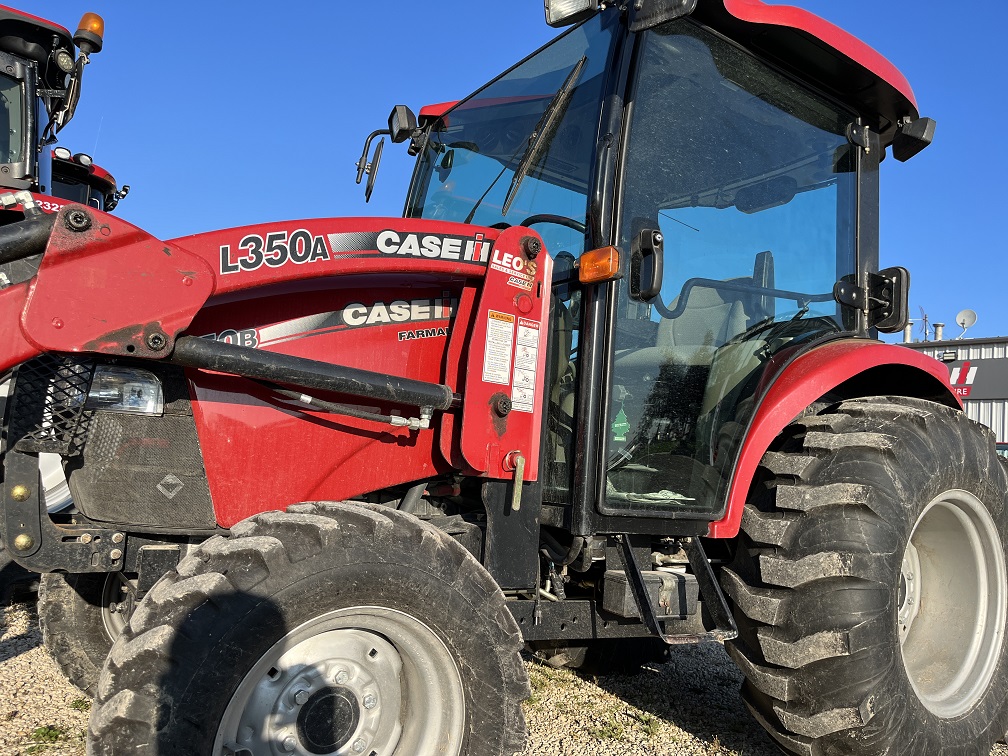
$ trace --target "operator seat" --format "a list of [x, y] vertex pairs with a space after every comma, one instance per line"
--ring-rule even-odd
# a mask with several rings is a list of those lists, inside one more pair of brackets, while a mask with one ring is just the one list
[[[657, 369], [666, 364], [689, 366], [710, 366], [715, 350], [747, 327], [748, 317], [741, 298], [734, 292], [720, 292], [714, 288], [694, 287], [689, 291], [686, 307], [678, 318], [662, 318], [657, 327], [656, 343], [654, 347], [625, 351], [622, 356], [618, 350], [616, 357], [617, 369], [635, 370], [645, 368]], [[678, 298], [670, 304], [670, 309], [676, 309]], [[733, 282], [752, 282], [747, 277]]]

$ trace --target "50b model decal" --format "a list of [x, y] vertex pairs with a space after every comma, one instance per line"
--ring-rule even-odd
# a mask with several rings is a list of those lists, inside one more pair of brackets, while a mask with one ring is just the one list
[[297, 264], [313, 263], [322, 260], [329, 261], [331, 257], [324, 236], [311, 234], [302, 228], [290, 233], [289, 238], [287, 231], [268, 232], [265, 237], [257, 234], [248, 234], [237, 245], [238, 259], [232, 259], [231, 245], [222, 245], [220, 249], [220, 270], [222, 274], [235, 273], [241, 271], [252, 272], [265, 265], [269, 267], [278, 268], [290, 262]]

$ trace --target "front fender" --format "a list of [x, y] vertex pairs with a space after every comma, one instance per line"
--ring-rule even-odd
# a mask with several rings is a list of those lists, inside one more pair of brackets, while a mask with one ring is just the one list
[[710, 524], [708, 534], [711, 538], [732, 538], [738, 533], [745, 503], [758, 465], [776, 437], [811, 404], [825, 395], [842, 387], [845, 398], [893, 394], [926, 398], [957, 408], [962, 406], [949, 386], [948, 370], [942, 363], [905, 347], [861, 340], [849, 339], [825, 344], [797, 357], [778, 372], [763, 392], [749, 426], [748, 433], [735, 466], [724, 517]]

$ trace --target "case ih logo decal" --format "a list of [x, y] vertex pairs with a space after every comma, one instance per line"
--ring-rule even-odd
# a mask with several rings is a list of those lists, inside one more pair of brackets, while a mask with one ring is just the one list
[[347, 305], [342, 312], [342, 319], [346, 326], [351, 328], [398, 323], [409, 323], [452, 318], [458, 301], [449, 298], [435, 299], [421, 299], [408, 301], [400, 300], [389, 303], [377, 302], [369, 305], [356, 303]]
[[478, 233], [473, 237], [466, 237], [447, 235], [432, 235], [404, 234], [391, 230], [385, 230], [377, 235], [377, 249], [383, 253], [446, 260], [486, 263], [493, 244], [484, 240], [484, 234]]
[[323, 236], [319, 235], [314, 236], [304, 229], [298, 229], [290, 234], [289, 239], [286, 231], [268, 233], [265, 238], [257, 234], [248, 234], [238, 244], [236, 259], [232, 257], [231, 245], [223, 245], [220, 249], [220, 271], [223, 275], [241, 271], [252, 272], [264, 266], [278, 268], [290, 262], [302, 264], [332, 259]]
[[977, 374], [978, 367], [972, 366], [969, 361], [965, 361], [961, 367], [953, 368], [950, 377], [950, 383], [954, 393], [961, 398], [965, 398], [969, 397]]
[[297, 229], [288, 235], [287, 231], [270, 232], [264, 237], [258, 234], [249, 234], [242, 238], [234, 251], [231, 244], [220, 246], [220, 273], [225, 274], [256, 271], [264, 266], [278, 268], [290, 263], [299, 264], [345, 259], [383, 257], [387, 255], [400, 255], [484, 265], [488, 262], [493, 245], [481, 232], [469, 237], [451, 235], [402, 233], [394, 230], [386, 230], [379, 232], [343, 232], [324, 235], [314, 235], [303, 229]]

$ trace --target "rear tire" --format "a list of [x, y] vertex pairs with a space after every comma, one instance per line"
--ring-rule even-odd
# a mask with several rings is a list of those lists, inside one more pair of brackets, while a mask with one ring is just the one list
[[909, 398], [869, 398], [844, 402], [819, 415], [802, 418], [790, 426], [762, 462], [766, 480], [745, 508], [737, 557], [721, 577], [739, 626], [739, 636], [727, 648], [746, 676], [742, 694], [752, 713], [786, 751], [798, 754], [986, 754], [1005, 731], [1008, 720], [1008, 645], [1004, 641], [1008, 601], [1006, 531], [1008, 476], [997, 458], [990, 432], [948, 407]]
[[162, 756], [235, 753], [250, 756], [342, 752], [404, 756], [434, 754], [508, 756], [522, 750], [527, 735], [520, 703], [530, 692], [520, 653], [522, 637], [498, 586], [482, 566], [450, 536], [408, 514], [385, 508], [342, 503], [297, 505], [288, 511], [259, 514], [232, 528], [230, 538], [211, 537], [154, 586], [139, 605], [102, 672], [89, 726], [88, 753], [93, 756], [132, 753]]
[[[125, 626], [129, 611], [129, 598], [120, 588], [123, 584], [119, 574], [92, 573], [67, 575], [51, 573], [40, 576], [38, 612], [45, 647], [70, 682], [91, 696], [95, 695], [98, 676], [113, 643]], [[112, 603], [117, 604], [117, 611], [112, 611]]]

